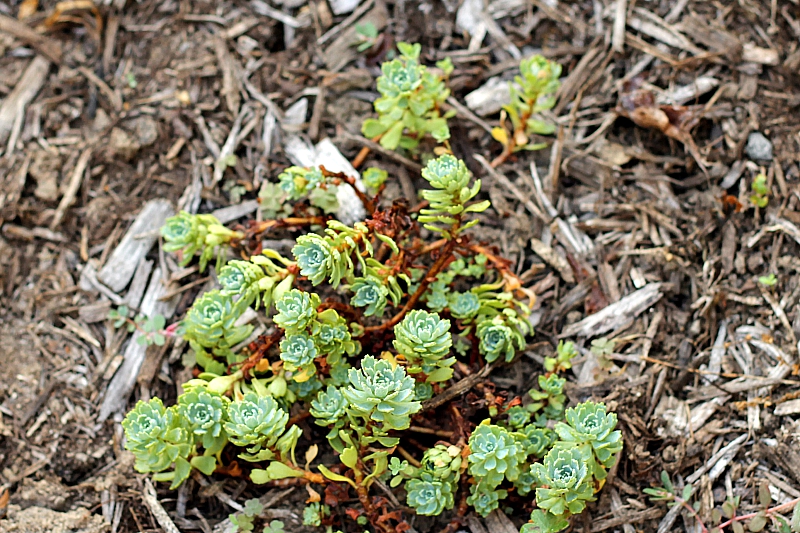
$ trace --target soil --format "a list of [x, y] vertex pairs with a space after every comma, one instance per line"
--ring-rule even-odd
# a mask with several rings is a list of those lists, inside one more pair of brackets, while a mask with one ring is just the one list
[[[395, 41], [421, 42], [426, 64], [450, 56], [456, 68], [448, 84], [460, 106], [452, 120], [452, 149], [482, 181], [494, 207], [484, 217], [480, 239], [497, 246], [538, 299], [532, 317], [536, 330], [519, 361], [489, 378], [513, 397], [525, 394], [564, 334], [581, 347], [582, 356], [569, 378], [569, 399], [604, 401], [618, 416], [627, 446], [599, 497], [571, 526], [573, 531], [700, 531], [692, 517], [651, 502], [642, 490], [657, 485], [663, 469], [679, 484], [692, 482], [700, 516], [710, 525], [712, 509], [732, 497], [740, 497], [739, 515], [760, 510], [759, 487], [768, 487], [774, 507], [800, 496], [798, 341], [800, 318], [800, 8], [796, 0], [757, 1], [503, 0], [486, 1], [364, 0], [334, 15], [342, 0], [97, 1], [13, 0], [0, 4], [0, 370], [0, 532], [98, 532], [167, 531], [145, 499], [146, 485], [123, 447], [119, 412], [104, 420], [98, 415], [130, 339], [105, 319], [112, 301], [132, 297], [133, 286], [116, 292], [93, 282], [144, 205], [157, 198], [203, 213], [256, 198], [259, 187], [290, 164], [284, 141], [295, 132], [316, 141], [329, 137], [351, 161], [359, 151], [360, 124], [370, 113], [379, 65]], [[520, 57], [540, 52], [565, 67], [556, 107], [545, 117], [559, 126], [543, 151], [519, 153], [491, 172], [471, 156], [478, 154], [490, 161], [501, 151], [484, 127], [499, 124], [499, 109], [480, 117], [465, 108], [466, 96], [495, 77], [512, 80]], [[190, 481], [178, 492], [157, 486], [160, 504], [180, 531], [209, 531], [250, 497], [270, 500], [267, 518], [284, 520], [287, 531], [300, 531], [305, 489], [266, 492], [233, 477]], [[170, 401], [187, 375], [180, 346], [148, 351], [127, 404], [155, 395]], [[366, 162], [390, 170], [389, 196], [413, 194], [421, 183], [417, 169], [375, 151]], [[515, 529], [527, 520], [526, 502], [517, 502], [507, 522], [464, 517], [463, 528], [474, 533]], [[170, 322], [178, 321], [203, 282], [196, 272], [181, 272]], [[354, 25], [368, 21], [380, 31], [380, 41], [363, 54], [356, 51]], [[235, 160], [215, 183], [214, 162], [235, 128]], [[270, 119], [305, 98], [307, 113], [294, 125]], [[757, 208], [750, 184], [763, 172], [769, 192], [767, 205]], [[148, 255], [153, 265], [174, 273], [179, 269], [155, 247]], [[615, 341], [609, 353], [598, 356], [591, 343], [601, 337]], [[415, 531], [438, 531], [444, 524], [418, 519]], [[599, 327], [581, 322], [604, 311], [612, 310]], [[638, 309], [627, 304], [650, 290], [653, 298]]]

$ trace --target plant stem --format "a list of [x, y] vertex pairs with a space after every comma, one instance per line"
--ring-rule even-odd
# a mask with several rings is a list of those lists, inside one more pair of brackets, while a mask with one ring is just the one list
[[320, 169], [323, 175], [327, 177], [332, 177], [340, 180], [350, 185], [361, 202], [364, 206], [366, 211], [371, 215], [375, 212], [376, 209], [373, 201], [364, 194], [356, 185], [355, 179], [353, 177], [349, 176], [342, 172], [333, 172], [326, 170], [324, 166], [320, 165]]
[[800, 498], [795, 498], [793, 500], [765, 510], [744, 515], [732, 517], [732, 518], [716, 527], [722, 532], [724, 528], [732, 524], [732, 523], [750, 519], [763, 512], [767, 516], [784, 511], [788, 511], [800, 503]]
[[[357, 155], [351, 163], [353, 167], [357, 169], [362, 165], [369, 154], [371, 150], [369, 146], [363, 146]], [[372, 142], [378, 142], [382, 136], [382, 134], [371, 139]]]
[[452, 239], [446, 244], [437, 260], [431, 266], [421, 281], [419, 286], [399, 312], [386, 322], [382, 324], [365, 328], [364, 335], [381, 331], [392, 328], [403, 319], [403, 318], [414, 306], [424, 293], [429, 284], [433, 282], [438, 274], [444, 267], [458, 244], [460, 239]]

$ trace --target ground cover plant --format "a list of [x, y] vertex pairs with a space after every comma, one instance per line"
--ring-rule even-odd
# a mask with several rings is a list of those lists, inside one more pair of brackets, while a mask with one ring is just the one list
[[[312, 502], [304, 513], [307, 525], [343, 526], [334, 523], [328, 505], [354, 494], [360, 505], [349, 510], [348, 517], [379, 532], [407, 530], [408, 513], [387, 510], [385, 497], [375, 487], [403, 488], [409, 512], [429, 517], [452, 511], [454, 528], [470, 507], [482, 517], [506, 506], [510, 494], [533, 510], [523, 532], [559, 532], [596, 497], [623, 446], [615, 414], [591, 400], [567, 408], [562, 375], [578, 352], [571, 343], [561, 343], [526, 400], [501, 401], [485, 392], [486, 407], [467, 418], [453, 401], [457, 384], [485, 375], [492, 367], [512, 362], [533, 334], [528, 318], [535, 295], [525, 289], [506, 261], [480, 240], [480, 216], [491, 204], [482, 198], [481, 182], [444, 146], [429, 155], [421, 174], [428, 185], [419, 196], [383, 206], [381, 197], [388, 174], [377, 168], [364, 171], [364, 192], [351, 177], [321, 168], [285, 168], [266, 196], [282, 198], [267, 207], [274, 213], [289, 211], [288, 216], [229, 230], [211, 215], [180, 214], [167, 220], [162, 230], [166, 250], [178, 253], [183, 266], [198, 258], [201, 272], [213, 259], [220, 288], [199, 294], [176, 330], [190, 345], [198, 368], [173, 406], [166, 407], [159, 398], [139, 402], [123, 421], [127, 447], [136, 457], [136, 469], [178, 488], [195, 470], [205, 475], [240, 469], [257, 485], [292, 479], [324, 488], [327, 503]], [[447, 141], [447, 114], [439, 117], [438, 106], [447, 96], [443, 82], [418, 63], [419, 45], [400, 44], [401, 57], [385, 64], [377, 85], [383, 96], [374, 105], [381, 119], [364, 122], [365, 134], [381, 139], [383, 146], [415, 151], [424, 133], [441, 142]], [[550, 107], [560, 67], [539, 57], [522, 62], [523, 92], [512, 91], [514, 105], [509, 107], [517, 138], [509, 153], [527, 144], [526, 133], [548, 131], [532, 113]], [[449, 417], [450, 439], [436, 442], [416, 459], [404, 446], [415, 420], [433, 415]], [[369, 216], [349, 226], [333, 218], [336, 187], [351, 187]], [[259, 235], [276, 223], [302, 228], [289, 257], [260, 245]], [[262, 312], [272, 328], [253, 339], [253, 327], [239, 321], [249, 307]], [[299, 422], [306, 419], [319, 426], [330, 451], [319, 455], [319, 446], [305, 435]], [[127, 314], [114, 311], [121, 325]], [[241, 257], [227, 262], [229, 251]]]

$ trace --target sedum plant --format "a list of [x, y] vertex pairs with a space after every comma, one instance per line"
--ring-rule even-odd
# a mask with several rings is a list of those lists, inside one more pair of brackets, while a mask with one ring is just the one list
[[[502, 258], [470, 232], [489, 205], [463, 161], [447, 154], [428, 161], [422, 172], [425, 206], [411, 212], [402, 201], [382, 209], [379, 196], [387, 176], [374, 171], [361, 198], [369, 218], [349, 226], [323, 215], [310, 199], [350, 180], [323, 169], [291, 167], [279, 176], [277, 184], [288, 203], [275, 210], [286, 218], [249, 223], [245, 229], [207, 251], [209, 240], [171, 239], [184, 258], [224, 256], [223, 245], [234, 245], [239, 256], [218, 269], [218, 287], [198, 295], [175, 331], [188, 342], [198, 367], [173, 406], [165, 407], [159, 399], [139, 403], [123, 420], [127, 448], [135, 454], [137, 469], [177, 488], [195, 469], [204, 475], [240, 473], [258, 485], [294, 479], [325, 489], [325, 506], [312, 499], [303, 516], [307, 524], [334, 529], [343, 519], [326, 506], [356, 498], [345, 518], [380, 533], [406, 530], [409, 512], [431, 517], [471, 509], [484, 516], [515, 501], [509, 493], [537, 503], [526, 531], [559, 531], [594, 497], [623, 446], [616, 418], [600, 404], [588, 402], [567, 410], [564, 389], [575, 347], [562, 345], [524, 403], [519, 397], [504, 406], [486, 375], [493, 367], [508, 364], [524, 349], [531, 329], [528, 319], [532, 297]], [[260, 245], [263, 233], [305, 226], [287, 257]], [[384, 76], [402, 66], [408, 75], [440, 82], [416, 63], [417, 49], [406, 49], [406, 55], [384, 70]], [[409, 453], [412, 432], [445, 435], [415, 458]], [[180, 224], [206, 224], [206, 235], [228, 235], [209, 220], [180, 214]], [[388, 510], [381, 490], [389, 488], [409, 506], [404, 510]], [[465, 410], [459, 396], [471, 387], [477, 407]], [[414, 92], [405, 112], [429, 97]], [[246, 322], [255, 311], [259, 326]]]
[[[492, 166], [498, 166], [512, 154], [521, 150], [538, 150], [546, 147], [544, 143], [530, 144], [530, 136], [535, 134], [544, 135], [552, 134], [555, 130], [554, 126], [538, 118], [541, 112], [552, 109], [555, 104], [555, 94], [560, 86], [559, 79], [562, 69], [558, 63], [550, 61], [538, 54], [520, 61], [520, 73], [509, 86], [511, 100], [509, 104], [504, 105], [499, 126], [492, 129], [492, 136], [503, 145], [503, 152], [492, 162]], [[506, 122], [506, 118], [510, 119], [510, 127]]]
[[243, 233], [230, 230], [224, 226], [211, 214], [194, 215], [183, 211], [177, 215], [169, 218], [161, 230], [161, 234], [165, 241], [164, 250], [168, 252], [180, 252], [182, 258], [180, 264], [185, 267], [196, 253], [200, 253], [199, 266], [201, 273], [205, 270], [207, 263], [216, 256], [216, 268], [219, 269], [225, 263], [225, 254], [221, 247], [244, 237]]
[[419, 62], [421, 45], [399, 42], [397, 46], [400, 53], [399, 57], [384, 63], [381, 68], [382, 74], [377, 81], [377, 88], [381, 96], [374, 103], [375, 110], [379, 115], [378, 119], [368, 119], [363, 123], [362, 132], [367, 138], [378, 139], [383, 148], [394, 149], [401, 147], [407, 149], [414, 149], [427, 134], [440, 143], [448, 140], [450, 136], [447, 119], [454, 115], [453, 111], [442, 114], [441, 107], [451, 92], [446, 88], [445, 81], [454, 68], [449, 59], [436, 63], [441, 74], [435, 73]]

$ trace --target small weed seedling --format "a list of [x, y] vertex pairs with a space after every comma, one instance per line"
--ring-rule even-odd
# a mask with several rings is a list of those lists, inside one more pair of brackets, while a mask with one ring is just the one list
[[[499, 126], [492, 129], [492, 136], [503, 145], [503, 151], [491, 164], [496, 168], [512, 154], [521, 150], [538, 150], [547, 146], [542, 143], [530, 144], [530, 136], [535, 134], [544, 135], [552, 134], [555, 130], [554, 126], [537, 118], [538, 114], [555, 106], [555, 93], [560, 85], [561, 66], [557, 63], [547, 60], [539, 55], [521, 61], [520, 68], [520, 76], [515, 77], [515, 84], [509, 84], [511, 103], [504, 106]], [[506, 122], [507, 117], [511, 121], [510, 129]]]
[[752, 193], [750, 197], [750, 200], [752, 204], [758, 207], [763, 208], [767, 207], [769, 200], [769, 189], [767, 185], [767, 177], [762, 172], [756, 176], [751, 185], [751, 189]]
[[166, 333], [164, 330], [166, 323], [165, 317], [161, 315], [155, 315], [149, 318], [139, 312], [131, 318], [132, 311], [126, 306], [122, 305], [115, 309], [109, 310], [108, 319], [114, 321], [113, 327], [118, 328], [125, 326], [129, 332], [139, 331], [141, 335], [137, 337], [137, 342], [141, 345], [152, 345], [163, 346], [166, 341]]
[[[800, 497], [770, 508], [772, 498], [768, 485], [763, 482], [758, 489], [758, 500], [761, 510], [738, 516], [737, 511], [741, 502], [738, 496], [725, 501], [720, 508], [713, 508], [709, 522], [712, 526], [710, 528], [699, 514], [700, 502], [692, 502], [694, 487], [690, 484], [684, 485], [682, 489], [676, 488], [666, 471], [662, 471], [661, 476], [662, 486], [644, 489], [654, 502], [665, 502], [668, 507], [680, 506], [697, 522], [703, 533], [723, 533], [727, 530], [736, 533], [745, 533], [745, 523], [748, 531], [755, 533], [762, 531], [771, 524], [772, 530], [781, 533], [800, 533]], [[792, 516], [788, 519], [782, 515], [792, 510]]]

